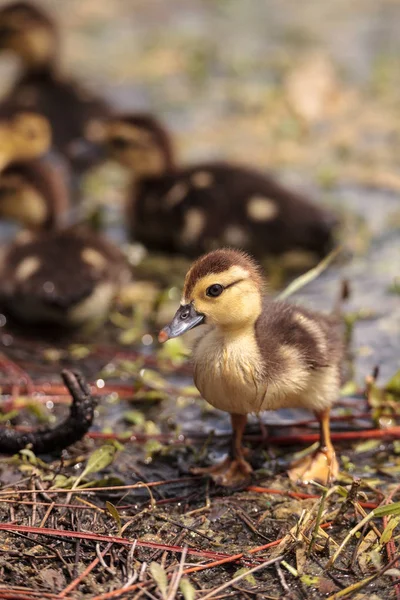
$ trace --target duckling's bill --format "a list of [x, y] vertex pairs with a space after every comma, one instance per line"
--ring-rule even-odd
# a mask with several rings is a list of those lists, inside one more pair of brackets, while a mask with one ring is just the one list
[[205, 315], [197, 312], [192, 303], [189, 304], [181, 305], [174, 316], [171, 322], [160, 331], [158, 338], [159, 342], [163, 343], [172, 338], [177, 337], [190, 330], [204, 323], [205, 319]]

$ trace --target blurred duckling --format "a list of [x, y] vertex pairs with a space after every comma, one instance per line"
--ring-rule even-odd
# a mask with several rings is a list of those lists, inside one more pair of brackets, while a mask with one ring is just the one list
[[249, 168], [225, 163], [213, 162], [186, 167], [177, 166], [174, 155], [170, 135], [156, 119], [148, 115], [134, 114], [112, 118], [106, 130], [106, 143], [109, 156], [133, 172], [133, 181], [128, 201], [128, 224], [132, 237], [152, 250], [173, 253], [180, 253], [193, 257], [223, 245], [237, 247], [250, 252], [261, 259], [269, 255], [278, 255], [294, 249], [302, 249], [320, 257], [325, 255], [332, 247], [336, 219], [327, 211], [318, 207], [299, 194], [285, 188], [272, 178]]
[[85, 325], [99, 324], [105, 320], [112, 304], [122, 285], [129, 281], [130, 270], [122, 253], [116, 246], [100, 235], [79, 227], [59, 231], [37, 232], [23, 232], [5, 251], [0, 262], [0, 305], [19, 321], [33, 324], [52, 323], [67, 327], [79, 327]]
[[50, 125], [46, 118], [36, 112], [20, 110], [8, 118], [0, 118], [0, 170], [15, 161], [26, 161], [37, 158], [46, 154], [50, 148], [52, 138]]
[[59, 35], [57, 26], [49, 15], [38, 6], [29, 2], [17, 1], [6, 5], [0, 11], [0, 51], [9, 51], [18, 57], [21, 63], [21, 73], [0, 107], [0, 113], [7, 116], [16, 110], [25, 109], [37, 111], [47, 117], [53, 130], [53, 142], [56, 149], [63, 153], [76, 169], [81, 171], [91, 165], [94, 154], [85, 148], [97, 140], [98, 132], [102, 130], [100, 122], [111, 113], [106, 102], [94, 96], [75, 82], [64, 76], [59, 67]]
[[3, 167], [0, 171], [0, 218], [13, 220], [25, 227], [32, 229], [50, 229], [58, 226], [65, 222], [69, 205], [69, 197], [66, 171], [54, 160], [49, 160], [48, 153], [51, 143], [51, 134], [49, 122], [41, 114], [21, 112], [10, 119], [0, 122], [0, 163]]
[[162, 342], [180, 335], [193, 328], [205, 323], [204, 331], [196, 343], [193, 353], [195, 383], [203, 397], [215, 407], [230, 413], [233, 431], [231, 455], [222, 463], [200, 471], [210, 473], [217, 482], [223, 485], [236, 484], [249, 477], [252, 468], [246, 460], [242, 440], [248, 413], [285, 408], [306, 408], [314, 412], [320, 424], [320, 440], [318, 449], [293, 465], [289, 472], [290, 479], [306, 482], [315, 480], [326, 484], [337, 477], [338, 465], [330, 437], [330, 410], [339, 393], [340, 369], [342, 354], [342, 342], [338, 324], [334, 319], [263, 295], [263, 283], [259, 267], [250, 256], [240, 251], [229, 249], [219, 249], [203, 256], [195, 262], [186, 275], [181, 304], [170, 324], [161, 331], [159, 338]]

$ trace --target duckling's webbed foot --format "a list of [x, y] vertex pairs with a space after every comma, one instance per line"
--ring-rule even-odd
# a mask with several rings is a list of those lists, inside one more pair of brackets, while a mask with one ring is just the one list
[[316, 481], [324, 485], [329, 484], [337, 478], [339, 471], [339, 467], [335, 452], [330, 440], [329, 419], [329, 410], [326, 410], [316, 415], [320, 422], [321, 434], [319, 447], [315, 451], [293, 463], [291, 467], [288, 471], [289, 478], [293, 481], [307, 483], [311, 481]]
[[242, 439], [247, 420], [247, 415], [231, 414], [231, 418], [233, 433], [231, 455], [219, 464], [208, 467], [192, 469], [192, 472], [196, 474], [209, 474], [215, 482], [219, 485], [230, 487], [239, 485], [248, 481], [253, 470], [251, 466], [245, 459], [246, 454], [248, 454], [248, 450], [242, 446]]
[[248, 481], [253, 470], [251, 466], [243, 457], [235, 458], [228, 457], [223, 461], [215, 465], [209, 467], [192, 469], [192, 473], [197, 474], [205, 474], [210, 475], [216, 484], [228, 487], [233, 487], [239, 485]]
[[295, 482], [310, 483], [308, 482], [315, 481], [325, 485], [336, 479], [339, 471], [338, 461], [333, 450], [331, 451], [326, 448], [318, 448], [317, 450], [305, 457], [293, 463], [291, 467], [288, 471], [289, 478]]

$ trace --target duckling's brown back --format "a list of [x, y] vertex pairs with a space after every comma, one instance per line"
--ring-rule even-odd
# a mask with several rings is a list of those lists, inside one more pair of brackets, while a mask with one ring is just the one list
[[332, 247], [334, 218], [331, 214], [308, 201], [301, 195], [288, 190], [269, 177], [247, 168], [220, 163], [210, 163], [168, 172], [160, 176], [144, 179], [134, 191], [135, 197], [132, 213], [132, 232], [136, 239], [153, 249], [171, 252], [181, 252], [190, 256], [195, 256], [221, 245], [227, 245], [244, 249], [261, 258], [269, 254], [278, 254], [297, 247], [323, 255]]
[[281, 360], [287, 348], [287, 355], [297, 356], [302, 365], [306, 368], [312, 370], [333, 366], [338, 369], [343, 356], [343, 337], [339, 320], [335, 318], [310, 311], [302, 307], [264, 297], [263, 310], [255, 325], [257, 343], [267, 372], [276, 373], [285, 369], [285, 361]]
[[103, 282], [117, 285], [127, 279], [129, 271], [122, 253], [105, 239], [84, 229], [77, 228], [67, 230], [37, 234], [26, 240], [14, 243], [3, 258], [3, 266], [1, 276], [1, 295], [11, 307], [15, 300], [22, 297], [35, 299], [50, 307], [66, 311], [93, 293], [96, 285]]

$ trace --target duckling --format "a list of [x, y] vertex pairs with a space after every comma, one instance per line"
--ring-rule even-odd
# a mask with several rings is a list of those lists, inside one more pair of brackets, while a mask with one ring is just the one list
[[17, 109], [27, 109], [39, 112], [49, 119], [53, 132], [53, 140], [55, 148], [64, 154], [76, 169], [82, 171], [91, 164], [82, 148], [86, 145], [90, 145], [96, 140], [103, 119], [111, 113], [105, 101], [94, 96], [61, 73], [59, 66], [59, 36], [58, 29], [51, 16], [33, 3], [21, 1], [17, 1], [4, 6], [0, 11], [0, 50], [13, 52], [22, 62], [22, 72], [0, 107], [0, 113], [7, 116]]
[[47, 153], [51, 145], [51, 130], [50, 125], [46, 118], [35, 112], [22, 110], [16, 112], [11, 116], [7, 118], [0, 118], [0, 169], [2, 169], [14, 161], [25, 161], [38, 158]]
[[77, 327], [87, 324], [98, 324], [105, 319], [113, 301], [122, 285], [129, 281], [130, 272], [122, 252], [105, 238], [81, 227], [75, 227], [59, 231], [31, 232], [23, 232], [5, 251], [0, 262], [0, 303], [15, 319], [28, 323], [53, 323], [67, 327]]
[[133, 181], [128, 203], [128, 224], [132, 237], [152, 250], [173, 253], [181, 253], [194, 257], [225, 244], [246, 250], [261, 259], [268, 255], [279, 255], [297, 247], [323, 257], [332, 246], [335, 218], [327, 211], [318, 207], [299, 194], [285, 188], [272, 178], [247, 167], [225, 163], [213, 162], [186, 167], [177, 167], [170, 136], [158, 120], [147, 114], [133, 114], [112, 118], [106, 130], [105, 138], [109, 156], [133, 172]]
[[331, 482], [338, 474], [338, 464], [330, 437], [330, 408], [339, 394], [342, 342], [339, 327], [334, 319], [263, 295], [263, 282], [259, 265], [246, 253], [232, 249], [217, 249], [196, 260], [186, 275], [181, 304], [170, 324], [160, 331], [159, 340], [164, 342], [200, 325], [206, 324], [193, 350], [195, 384], [204, 398], [215, 407], [230, 413], [233, 431], [231, 455], [222, 463], [200, 472], [209, 472], [219, 484], [226, 485], [236, 484], [249, 477], [252, 468], [246, 460], [242, 440], [248, 414], [291, 407], [311, 409], [320, 423], [320, 440], [318, 449], [291, 467], [288, 474], [292, 480]]
[[43, 117], [33, 113], [20, 113], [11, 119], [0, 123], [0, 163], [6, 166], [0, 172], [0, 218], [11, 219], [30, 229], [50, 229], [58, 226], [65, 222], [69, 207], [69, 198], [67, 182], [67, 174], [60, 164], [44, 155], [49, 149], [51, 142], [51, 136], [49, 122]]

